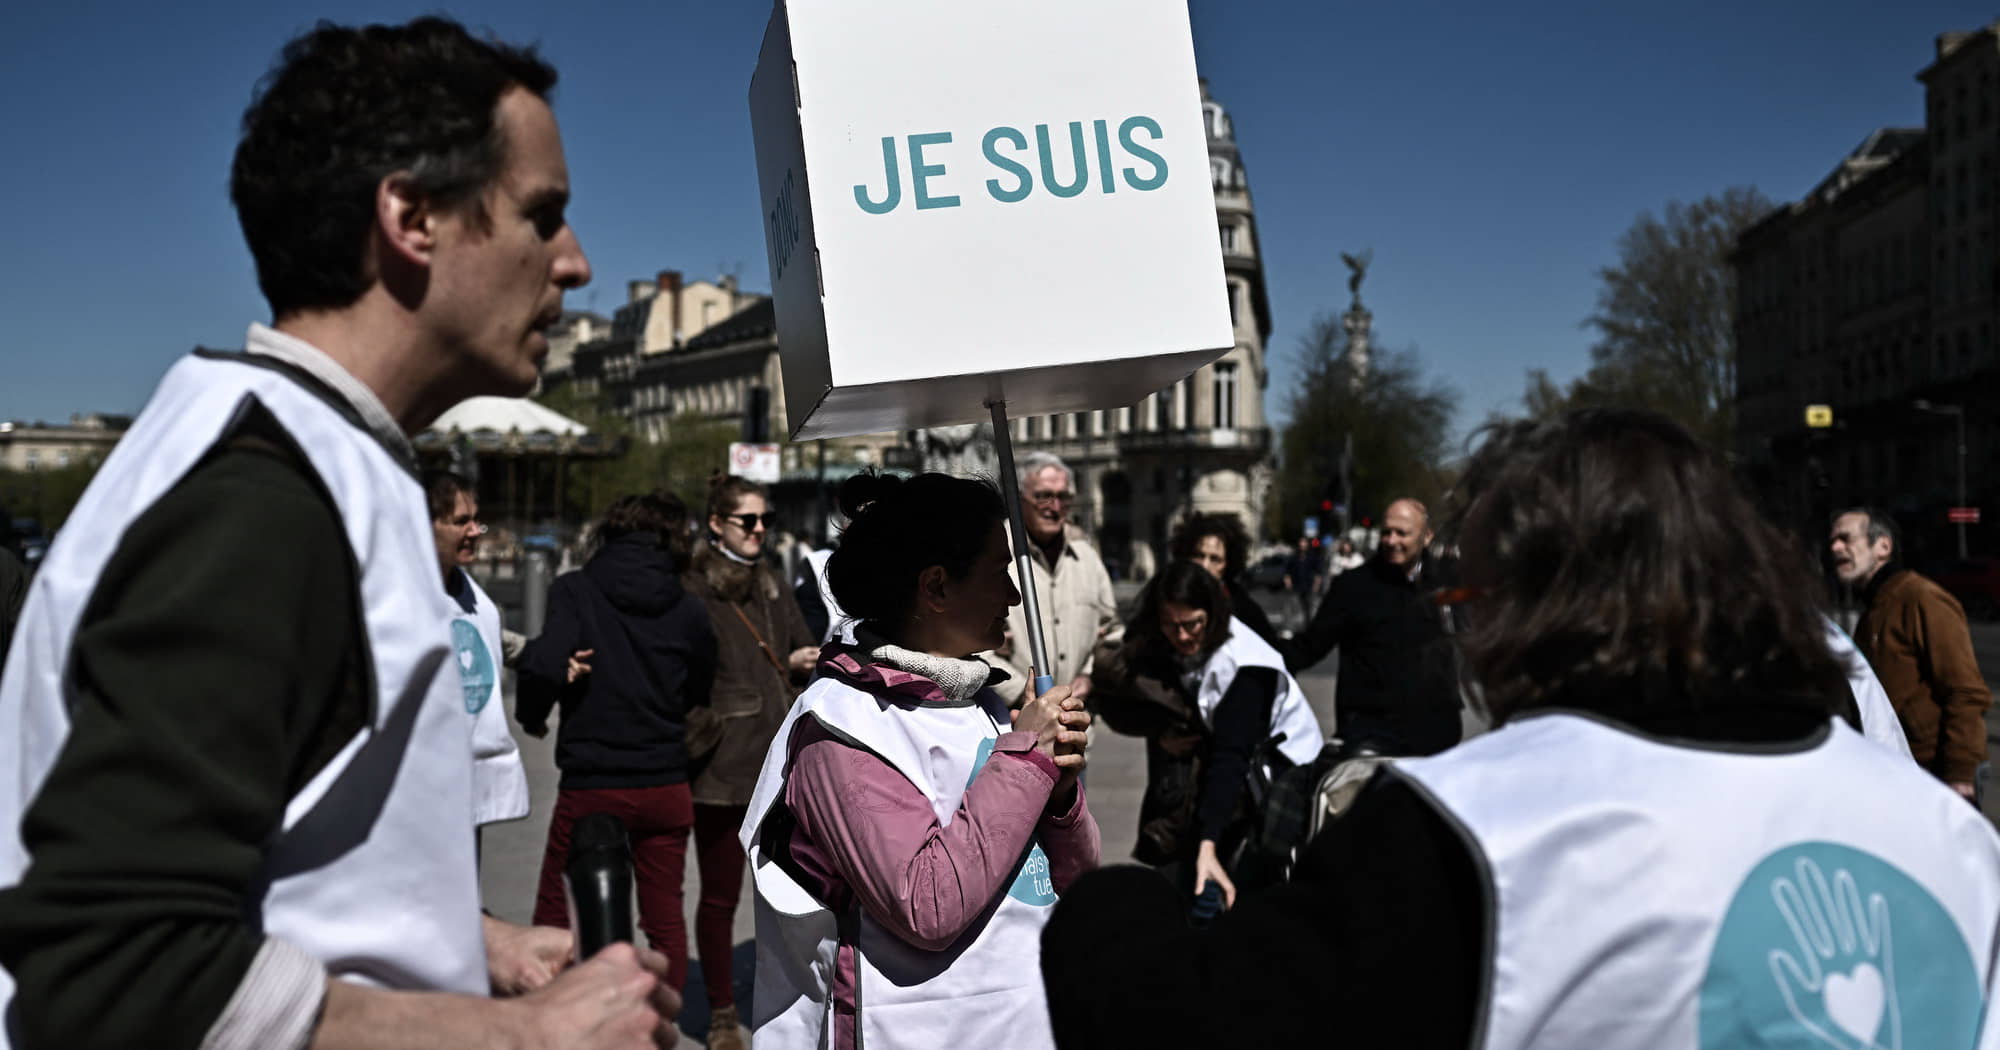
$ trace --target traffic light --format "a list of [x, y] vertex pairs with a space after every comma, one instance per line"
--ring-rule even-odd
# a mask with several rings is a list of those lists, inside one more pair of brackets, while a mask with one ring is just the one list
[[1324, 484], [1319, 505], [1321, 511], [1330, 513], [1338, 506], [1346, 502], [1344, 486], [1340, 476], [1336, 474], [1328, 479]]

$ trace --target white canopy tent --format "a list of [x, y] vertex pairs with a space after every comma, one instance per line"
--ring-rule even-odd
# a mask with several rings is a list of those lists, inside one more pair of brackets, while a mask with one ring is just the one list
[[590, 432], [585, 425], [528, 399], [481, 396], [467, 399], [445, 412], [426, 431], [448, 435], [455, 431], [469, 435], [487, 432], [502, 435], [518, 434], [524, 437], [547, 436], [558, 438], [581, 438]]
[[[504, 485], [488, 489], [487, 496], [501, 496], [500, 514], [536, 518], [536, 474], [544, 475], [544, 494], [551, 497], [550, 507], [561, 508], [567, 463], [572, 458], [601, 458], [618, 455], [623, 443], [594, 432], [584, 424], [529, 399], [483, 396], [470, 398], [449, 409], [413, 440], [419, 452], [484, 460], [464, 473], [483, 473], [478, 466], [493, 466], [493, 458], [504, 460]], [[517, 480], [525, 484], [526, 492], [517, 489]]]

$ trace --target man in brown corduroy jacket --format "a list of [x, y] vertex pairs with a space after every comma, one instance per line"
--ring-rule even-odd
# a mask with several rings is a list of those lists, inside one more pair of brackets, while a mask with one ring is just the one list
[[1932, 580], [1901, 566], [1893, 521], [1881, 512], [1859, 507], [1840, 513], [1834, 519], [1830, 544], [1836, 575], [1862, 597], [1864, 606], [1853, 637], [1885, 689], [1902, 722], [1914, 759], [1970, 800], [1975, 797], [1975, 775], [1987, 756], [1987, 734], [1984, 716], [1992, 698], [1977, 665], [1965, 615], [1958, 601]]

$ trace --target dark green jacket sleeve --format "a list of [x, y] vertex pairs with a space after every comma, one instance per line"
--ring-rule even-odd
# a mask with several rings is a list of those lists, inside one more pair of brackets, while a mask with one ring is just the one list
[[31, 860], [21, 884], [0, 893], [0, 959], [18, 983], [12, 1018], [20, 1047], [195, 1047], [227, 1004], [260, 946], [253, 892], [263, 847], [279, 828], [288, 798], [363, 724], [367, 675], [354, 568], [338, 518], [303, 467], [277, 452], [233, 448], [213, 455], [131, 525], [100, 578], [74, 638], [72, 729], [48, 777], [25, 813], [21, 832]]

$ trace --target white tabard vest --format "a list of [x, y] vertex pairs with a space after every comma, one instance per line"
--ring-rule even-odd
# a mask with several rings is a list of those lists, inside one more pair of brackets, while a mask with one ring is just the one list
[[521, 818], [530, 811], [529, 790], [518, 746], [509, 729], [503, 698], [501, 621], [498, 607], [463, 568], [457, 571], [475, 606], [471, 615], [456, 607], [450, 626], [463, 692], [464, 709], [470, 722], [473, 758], [473, 820], [478, 825]]
[[763, 1050], [805, 1050], [826, 1045], [837, 952], [844, 938], [855, 946], [860, 1047], [868, 1050], [974, 1050], [981, 1047], [1032, 1050], [1053, 1045], [1039, 963], [1039, 935], [1056, 901], [1048, 862], [1039, 845], [1031, 845], [1012, 884], [999, 895], [991, 911], [944, 951], [918, 950], [883, 928], [857, 904], [848, 915], [835, 915], [761, 850], [760, 833], [765, 820], [782, 801], [791, 734], [799, 719], [813, 716], [842, 738], [888, 761], [928, 798], [941, 825], [949, 824], [969, 783], [990, 756], [1006, 706], [989, 690], [962, 705], [893, 706], [845, 683], [820, 677], [798, 698], [771, 745], [741, 833], [755, 879], [757, 958], [752, 1041]]
[[1390, 773], [1415, 784], [1469, 840], [1487, 875], [1492, 926], [1478, 1049], [1640, 1050], [1729, 1048], [1951, 1050], [2000, 1044], [1994, 1031], [1976, 1044], [2000, 946], [2000, 838], [1974, 809], [1915, 766], [1833, 721], [1824, 740], [1801, 752], [1656, 741], [1573, 713], [1530, 716], [1432, 758], [1399, 760]]
[[1827, 643], [1836, 661], [1841, 664], [1857, 706], [1863, 735], [1904, 758], [1914, 760], [1899, 718], [1877, 676], [1849, 637], [1831, 618], [1824, 620]]
[[[365, 728], [288, 802], [279, 831], [265, 848], [260, 884], [250, 890], [262, 932], [301, 947], [342, 979], [380, 986], [485, 995], [488, 991], [471, 823], [471, 759], [463, 695], [446, 624], [456, 609], [441, 588], [429, 516], [419, 482], [384, 446], [306, 387], [273, 367], [194, 355], [177, 362], [81, 499], [34, 580], [0, 688], [0, 882], [15, 884], [27, 865], [19, 823], [66, 740], [73, 683], [65, 676], [72, 637], [104, 567], [126, 529], [208, 452], [253, 398], [271, 412], [299, 446], [336, 505], [357, 567], [374, 694]], [[0, 1007], [12, 996], [12, 980], [0, 973]]]
[[832, 591], [827, 573], [832, 550], [822, 549], [809, 552], [806, 557], [828, 617], [827, 627], [823, 633], [821, 645], [829, 645], [837, 640], [850, 645], [855, 644], [854, 622], [839, 604]]
[[1298, 682], [1286, 671], [1283, 656], [1241, 621], [1231, 617], [1230, 636], [1197, 671], [1186, 674], [1187, 685], [1196, 697], [1199, 712], [1205, 724], [1212, 728], [1214, 712], [1236, 676], [1239, 667], [1261, 667], [1277, 670], [1280, 685], [1271, 713], [1271, 735], [1282, 732], [1287, 736], [1277, 749], [1296, 765], [1304, 765], [1318, 756], [1324, 744], [1324, 734]]

